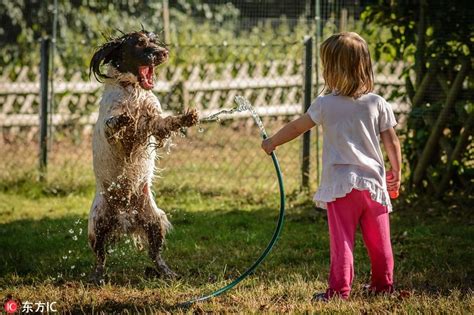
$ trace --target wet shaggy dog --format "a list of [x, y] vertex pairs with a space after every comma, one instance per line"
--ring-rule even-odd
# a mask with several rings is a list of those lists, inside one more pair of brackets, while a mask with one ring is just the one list
[[[190, 127], [198, 122], [197, 111], [187, 111], [182, 115], [163, 117], [161, 105], [151, 90], [154, 86], [154, 70], [156, 66], [166, 61], [168, 57], [168, 50], [161, 44], [153, 33], [142, 30], [111, 39], [97, 50], [93, 56], [90, 65], [90, 72], [105, 85], [93, 137], [93, 162], [96, 181], [96, 194], [90, 212], [88, 226], [88, 236], [90, 245], [96, 256], [96, 265], [92, 280], [97, 283], [102, 283], [105, 264], [106, 248], [124, 234], [131, 234], [147, 246], [149, 254], [159, 275], [166, 277], [175, 277], [161, 256], [166, 232], [171, 226], [164, 211], [157, 207], [151, 192], [152, 179], [154, 175], [156, 148], [162, 147], [172, 133], [183, 127]], [[101, 72], [101, 65], [108, 65], [107, 74]]]

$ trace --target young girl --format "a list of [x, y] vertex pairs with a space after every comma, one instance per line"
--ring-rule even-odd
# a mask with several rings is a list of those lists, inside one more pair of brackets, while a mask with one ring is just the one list
[[[366, 42], [358, 34], [350, 32], [333, 35], [323, 42], [320, 50], [327, 95], [318, 97], [303, 116], [287, 124], [273, 136], [262, 142], [262, 147], [268, 155], [278, 146], [290, 141], [308, 130], [317, 124], [323, 126], [323, 166], [321, 183], [314, 197], [315, 205], [327, 209], [330, 240], [330, 264], [329, 287], [325, 293], [315, 295], [315, 300], [326, 300], [334, 296], [348, 299], [354, 274], [353, 261], [353, 251], [356, 228], [360, 224], [364, 241], [370, 257], [372, 271], [370, 289], [376, 293], [393, 291], [393, 258], [390, 237], [389, 218], [388, 213], [392, 210], [388, 191], [398, 191], [400, 185], [401, 169], [401, 154], [399, 141], [393, 128], [397, 124], [390, 105], [382, 97], [372, 93], [374, 79], [369, 51]], [[391, 165], [391, 170], [385, 174], [384, 161], [378, 139], [379, 134], [383, 143]]]

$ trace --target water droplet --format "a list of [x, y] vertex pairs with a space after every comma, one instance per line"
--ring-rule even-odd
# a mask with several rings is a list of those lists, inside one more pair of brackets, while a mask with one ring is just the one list
[[266, 135], [266, 132], [262, 122], [257, 112], [256, 111], [246, 98], [245, 98], [241, 96], [235, 96], [235, 101], [238, 105], [238, 110], [240, 111], [247, 110], [250, 112], [262, 135]]
[[222, 119], [218, 116], [225, 114], [228, 115], [232, 114], [236, 112], [240, 112], [249, 111], [251, 115], [258, 127], [260, 131], [262, 136], [266, 135], [266, 132], [262, 122], [258, 114], [248, 100], [242, 96], [236, 96], [235, 101], [238, 106], [230, 109], [223, 109], [217, 112], [206, 117], [201, 119], [201, 121], [210, 121], [214, 120], [219, 122]]

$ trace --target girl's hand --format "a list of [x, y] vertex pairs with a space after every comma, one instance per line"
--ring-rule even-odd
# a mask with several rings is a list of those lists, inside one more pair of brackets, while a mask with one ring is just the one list
[[264, 139], [262, 142], [261, 146], [264, 151], [268, 154], [270, 155], [275, 149], [275, 144], [274, 146], [271, 136], [270, 138]]
[[268, 138], [262, 141], [261, 147], [267, 154], [271, 154], [275, 149], [276, 147], [286, 143], [294, 139], [303, 133], [312, 128], [315, 124], [312, 120], [308, 113], [307, 113], [287, 124], [271, 137]]
[[387, 190], [390, 191], [399, 191], [400, 187], [401, 179], [401, 174], [400, 170], [399, 172], [391, 170], [390, 170], [388, 171], [387, 172], [386, 180], [387, 184]]

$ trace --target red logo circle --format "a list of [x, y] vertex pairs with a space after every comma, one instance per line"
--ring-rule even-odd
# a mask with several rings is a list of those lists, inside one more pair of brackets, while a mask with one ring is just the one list
[[5, 304], [4, 305], [5, 311], [8, 313], [15, 313], [17, 311], [18, 307], [17, 303], [13, 300], [7, 300]]

